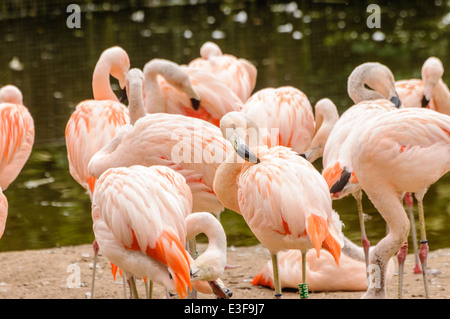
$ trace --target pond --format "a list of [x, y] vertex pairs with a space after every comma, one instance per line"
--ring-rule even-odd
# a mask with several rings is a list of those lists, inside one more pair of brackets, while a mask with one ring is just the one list
[[[258, 68], [258, 79], [255, 91], [262, 88], [291, 85], [305, 92], [313, 105], [321, 98], [327, 97], [333, 100], [341, 113], [352, 104], [346, 92], [347, 77], [355, 66], [366, 61], [377, 61], [390, 67], [397, 79], [420, 78], [421, 66], [428, 56], [438, 56], [446, 67], [450, 65], [449, 45], [450, 37], [450, 1], [381, 1], [381, 28], [367, 27], [367, 5], [347, 5], [342, 1], [289, 2], [275, 1], [131, 1], [126, 4], [122, 1], [99, 2], [95, 1], [78, 1], [83, 10], [81, 14], [81, 28], [70, 29], [66, 26], [68, 1], [35, 1], [45, 7], [23, 6], [27, 1], [11, 1], [12, 9], [0, 4], [0, 85], [14, 84], [22, 90], [25, 104], [33, 115], [36, 128], [36, 140], [31, 157], [14, 183], [4, 192], [9, 202], [9, 213], [4, 235], [0, 241], [0, 251], [34, 249], [90, 243], [93, 239], [89, 197], [69, 174], [64, 136], [65, 125], [78, 102], [92, 97], [91, 80], [93, 68], [101, 52], [110, 46], [119, 45], [128, 52], [133, 67], [141, 67], [152, 58], [164, 58], [183, 64], [199, 56], [199, 48], [206, 41], [215, 41], [225, 52], [250, 60]], [[430, 188], [425, 198], [426, 226], [431, 250], [450, 246], [450, 175], [448, 174]], [[227, 232], [229, 245], [248, 245], [257, 243], [242, 218], [233, 212], [227, 212], [222, 215], [222, 222]], [[359, 227], [354, 198], [349, 197], [332, 203], [345, 224], [344, 233], [359, 244]], [[373, 244], [386, 234], [386, 225], [365, 196], [363, 205], [370, 218], [367, 222], [367, 235]], [[444, 82], [450, 83], [450, 71], [444, 74]], [[321, 171], [320, 161], [315, 166]]]

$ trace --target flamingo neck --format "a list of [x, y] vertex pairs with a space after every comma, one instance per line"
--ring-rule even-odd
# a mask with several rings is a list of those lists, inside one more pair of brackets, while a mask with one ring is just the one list
[[435, 106], [437, 111], [450, 115], [450, 92], [448, 88], [441, 78], [436, 85], [433, 92], [433, 98]]
[[147, 113], [166, 113], [166, 107], [165, 98], [160, 85], [158, 78], [158, 72], [149, 72], [151, 73], [146, 73], [144, 85], [145, 99], [145, 104], [144, 102], [145, 108]]
[[96, 153], [91, 159], [88, 166], [88, 171], [90, 175], [97, 179], [100, 177], [103, 172], [110, 168], [118, 167], [122, 164], [120, 160], [121, 159], [117, 154], [116, 150], [121, 143], [124, 136], [127, 132], [131, 125], [122, 126], [116, 133], [116, 136], [105, 146]]
[[145, 108], [144, 105], [143, 90], [143, 86], [142, 82], [137, 82], [139, 83], [134, 83], [130, 86], [129, 101], [128, 110], [129, 108], [130, 124], [134, 125], [136, 121], [140, 118], [145, 116], [146, 114]]
[[208, 238], [208, 244], [207, 248], [199, 257], [194, 260], [194, 265], [191, 270], [198, 276], [197, 280], [201, 280], [212, 281], [217, 279], [222, 274], [226, 264], [226, 250], [227, 246], [225, 233], [222, 226], [216, 217], [209, 213], [198, 212], [189, 215], [186, 219], [186, 224], [187, 234], [186, 239], [190, 240], [199, 234], [204, 233]]
[[94, 70], [92, 84], [94, 99], [97, 100], [110, 100], [114, 101], [119, 102], [118, 98], [114, 93], [111, 87], [109, 79], [112, 67], [111, 62], [107, 60], [100, 60], [97, 64]]
[[237, 213], [241, 214], [239, 205], [238, 196], [238, 185], [237, 181], [240, 174], [242, 170], [244, 164], [239, 162], [237, 159], [237, 155], [234, 151], [227, 159], [227, 160], [220, 165], [216, 172], [214, 180], [214, 184], [213, 188], [216, 195], [220, 202], [226, 207], [236, 212]]

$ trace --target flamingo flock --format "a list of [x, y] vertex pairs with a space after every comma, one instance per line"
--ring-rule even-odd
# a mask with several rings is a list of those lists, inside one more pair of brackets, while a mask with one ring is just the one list
[[[252, 232], [272, 257], [253, 278], [252, 284], [274, 288], [274, 299], [282, 298], [284, 288], [299, 288], [300, 298], [308, 298], [308, 291], [365, 291], [361, 298], [388, 298], [386, 287], [392, 279], [395, 267], [392, 257], [397, 253], [399, 272], [399, 295], [400, 299], [407, 238], [415, 219], [411, 210], [413, 194], [418, 203], [420, 231], [420, 249], [415, 249], [418, 259], [416, 267], [423, 273], [425, 296], [429, 298], [427, 270], [427, 245], [423, 201], [428, 188], [450, 170], [450, 93], [442, 78], [444, 67], [439, 59], [431, 56], [422, 67], [422, 79], [396, 81], [389, 67], [369, 61], [356, 67], [348, 78], [348, 94], [354, 103], [340, 116], [334, 103], [328, 98], [320, 99], [313, 108], [306, 94], [293, 86], [270, 87], [255, 91], [258, 69], [248, 60], [224, 53], [216, 43], [206, 42], [200, 49], [200, 56], [186, 65], [160, 58], [153, 58], [140, 69], [133, 66], [125, 50], [117, 46], [106, 49], [100, 56], [93, 72], [92, 83], [93, 99], [81, 100], [67, 122], [65, 135], [70, 174], [86, 191], [92, 203], [91, 214], [95, 239], [93, 246], [95, 259], [100, 251], [111, 263], [113, 275], [120, 269], [135, 299], [139, 298], [135, 281], [145, 278], [165, 288], [167, 297], [196, 298], [196, 291], [227, 299], [233, 295], [221, 278], [227, 268], [227, 239], [219, 217], [226, 208], [242, 216]], [[33, 119], [24, 105], [19, 88], [9, 85], [0, 89], [0, 237], [5, 229], [8, 206], [4, 191], [17, 177], [30, 155], [34, 139]], [[339, 213], [333, 209], [333, 201], [350, 194], [356, 199], [361, 229], [361, 247], [345, 237]], [[388, 226], [388, 233], [376, 246], [371, 246], [366, 234], [361, 198], [364, 191]], [[209, 241], [206, 249], [200, 256], [196, 252], [196, 236], [205, 233]], [[118, 98], [111, 87], [110, 75], [119, 82], [121, 94]], [[311, 164], [322, 157], [323, 170], [319, 171]], [[95, 263], [91, 291], [94, 298]], [[406, 215], [403, 200], [411, 212]]]

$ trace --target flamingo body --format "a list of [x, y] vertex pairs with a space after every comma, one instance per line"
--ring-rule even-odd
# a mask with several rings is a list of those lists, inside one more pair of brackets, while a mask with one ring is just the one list
[[[165, 285], [169, 289], [175, 289], [182, 299], [187, 295], [187, 288], [191, 289], [190, 276], [190, 261], [187, 253], [184, 248], [186, 243], [186, 225], [184, 221], [191, 211], [192, 207], [192, 196], [190, 190], [182, 176], [169, 168], [161, 166], [146, 167], [140, 166], [126, 167], [109, 169], [98, 179], [98, 186], [94, 194], [92, 215], [94, 223], [94, 231], [101, 250], [108, 259], [123, 270], [132, 274], [150, 278]], [[168, 286], [169, 278], [173, 278], [173, 284]], [[162, 275], [161, 279], [155, 274]]]
[[[328, 251], [322, 250], [319, 258], [314, 250], [309, 250], [306, 255], [307, 261], [307, 273], [306, 277], [309, 290], [317, 292], [324, 291], [365, 291], [367, 288], [367, 281], [365, 265], [364, 261], [356, 260], [342, 253], [338, 267], [335, 263], [333, 257]], [[302, 254], [297, 250], [280, 251], [278, 254], [280, 281], [283, 288], [289, 288], [298, 289], [298, 283], [302, 281]], [[253, 279], [251, 284], [255, 285], [266, 286], [274, 289], [272, 263], [268, 261]], [[388, 280], [392, 279], [394, 272], [395, 266], [392, 260], [389, 265], [388, 274]]]
[[92, 100], [86, 100], [78, 104], [75, 110], [72, 114], [66, 126], [65, 135], [70, 173], [77, 182], [91, 194], [93, 193], [95, 183], [95, 179], [88, 173], [88, 164], [93, 155], [111, 140], [115, 135], [118, 128], [129, 123], [128, 110], [124, 105], [118, 102], [107, 100], [100, 101]]
[[201, 57], [195, 59], [188, 64], [189, 68], [202, 69], [208, 71], [220, 80], [228, 87], [245, 103], [251, 95], [251, 94], [254, 89], [256, 84], [257, 70], [255, 66], [245, 59], [239, 58], [229, 54], [223, 54], [221, 48], [216, 44], [209, 41], [202, 45], [200, 52]]
[[339, 218], [331, 208], [331, 200], [327, 186], [324, 180], [311, 164], [289, 149], [281, 146], [262, 149], [257, 154], [262, 163], [255, 165], [245, 164], [238, 180], [238, 196], [241, 213], [258, 240], [272, 253], [287, 249], [303, 249], [314, 247], [319, 256], [322, 246], [329, 250], [338, 264], [342, 245]]
[[270, 147], [279, 145], [289, 147], [299, 153], [306, 151], [309, 147], [313, 138], [315, 129], [314, 117], [311, 105], [306, 95], [298, 89], [288, 86], [283, 87], [263, 89], [253, 94], [245, 104], [242, 111], [255, 121], [261, 131], [262, 137], [262, 143]]

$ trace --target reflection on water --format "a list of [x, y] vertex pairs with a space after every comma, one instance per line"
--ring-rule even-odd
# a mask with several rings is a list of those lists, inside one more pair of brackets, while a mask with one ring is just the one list
[[[10, 204], [6, 230], [0, 242], [0, 250], [18, 250], [86, 243], [93, 241], [89, 198], [69, 174], [64, 139], [65, 125], [77, 102], [92, 97], [91, 78], [93, 68], [101, 52], [108, 47], [119, 44], [129, 53], [132, 66], [141, 67], [149, 60], [156, 57], [187, 63], [199, 55], [199, 48], [205, 41], [212, 40], [219, 44], [224, 52], [250, 59], [258, 68], [257, 89], [272, 86], [292, 85], [304, 91], [313, 103], [324, 97], [329, 97], [335, 102], [341, 113], [352, 104], [346, 93], [346, 78], [353, 68], [361, 62], [378, 61], [389, 66], [398, 79], [420, 77], [421, 66], [427, 57], [434, 55], [440, 58], [445, 66], [449, 66], [450, 14], [448, 1], [422, 2], [399, 1], [382, 4], [381, 29], [369, 29], [366, 25], [366, 6], [323, 3], [303, 3], [274, 1], [269, 5], [259, 1], [234, 1], [206, 3], [202, 1], [177, 1], [186, 5], [138, 7], [108, 5], [83, 7], [81, 29], [67, 29], [66, 24], [65, 4], [52, 9], [52, 15], [37, 14], [33, 17], [9, 19], [0, 6], [0, 42], [0, 84], [13, 83], [22, 89], [25, 103], [34, 117], [36, 128], [36, 143], [30, 159], [19, 177], [5, 192]], [[450, 175], [431, 187], [425, 198], [427, 230], [431, 249], [449, 246], [450, 206]], [[229, 244], [243, 245], [256, 243], [241, 217], [232, 213], [224, 213], [222, 221], [228, 234]], [[333, 203], [345, 224], [344, 233], [354, 241], [360, 239], [355, 200], [349, 197]], [[374, 243], [385, 234], [385, 224], [365, 197], [364, 206], [371, 219], [367, 223], [368, 236]], [[450, 71], [444, 74], [444, 81], [450, 84]], [[315, 165], [320, 170], [320, 162]], [[171, 1], [159, 1], [164, 4]]]

